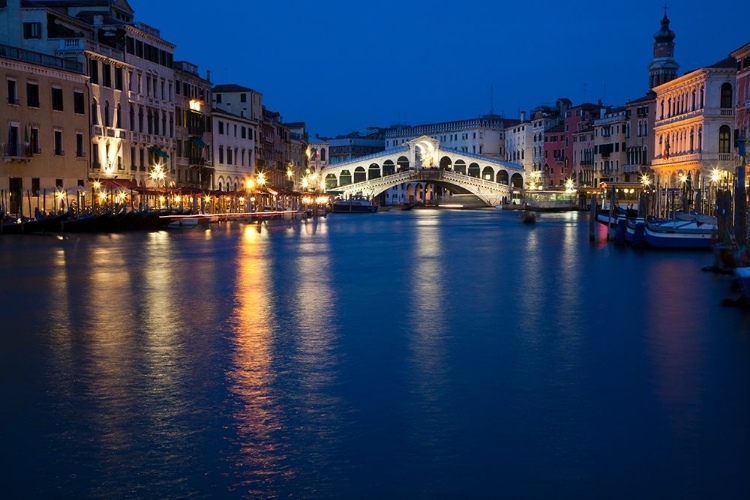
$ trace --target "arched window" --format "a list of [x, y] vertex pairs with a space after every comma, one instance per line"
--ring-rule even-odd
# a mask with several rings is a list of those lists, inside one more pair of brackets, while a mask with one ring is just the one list
[[117, 129], [118, 128], [122, 128], [121, 108], [121, 104], [117, 104], [115, 121]]
[[724, 83], [721, 88], [721, 100], [720, 107], [724, 109], [731, 108], [733, 107], [732, 96], [732, 88], [730, 83]]
[[131, 131], [135, 131], [135, 112], [134, 107], [131, 103], [130, 108], [129, 118], [130, 124], [129, 122], [130, 129]]
[[719, 128], [719, 154], [729, 154], [731, 151], [731, 131], [729, 126], [724, 125]]
[[110, 127], [110, 124], [109, 101], [105, 101], [104, 112], [104, 126]]

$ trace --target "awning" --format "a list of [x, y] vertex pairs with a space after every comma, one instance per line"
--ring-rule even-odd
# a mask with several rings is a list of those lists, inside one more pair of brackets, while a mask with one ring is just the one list
[[168, 153], [158, 148], [154, 147], [155, 148], [151, 148], [151, 152], [156, 156], [161, 158], [168, 159], [169, 157]]
[[200, 149], [203, 149], [205, 146], [205, 144], [203, 140], [197, 137], [190, 137], [191, 141]]

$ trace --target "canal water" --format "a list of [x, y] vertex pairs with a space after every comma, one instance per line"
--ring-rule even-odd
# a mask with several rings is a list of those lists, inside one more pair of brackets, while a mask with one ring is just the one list
[[750, 484], [750, 313], [720, 306], [731, 295], [729, 278], [700, 270], [713, 262], [710, 253], [639, 251], [607, 243], [603, 232], [590, 242], [587, 214], [543, 214], [535, 225], [522, 225], [515, 212], [414, 210], [254, 225], [224, 224], [202, 228], [134, 234], [0, 237], [0, 289], [3, 313], [0, 325], [0, 464], [5, 498], [745, 498]]

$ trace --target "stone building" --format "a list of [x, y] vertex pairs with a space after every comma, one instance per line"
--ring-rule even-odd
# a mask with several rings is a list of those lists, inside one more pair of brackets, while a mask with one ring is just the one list
[[212, 190], [214, 185], [213, 150], [212, 146], [213, 140], [211, 130], [211, 83], [208, 78], [200, 78], [197, 65], [184, 61], [174, 62], [175, 86], [175, 132], [176, 182], [178, 186], [204, 190]]
[[33, 215], [35, 209], [50, 211], [63, 208], [85, 190], [88, 177], [89, 155], [87, 149], [89, 142], [89, 121], [86, 103], [89, 98], [88, 81], [81, 63], [6, 45], [0, 45], [0, 118], [0, 142], [2, 149], [2, 160], [0, 164], [0, 208], [14, 215]]

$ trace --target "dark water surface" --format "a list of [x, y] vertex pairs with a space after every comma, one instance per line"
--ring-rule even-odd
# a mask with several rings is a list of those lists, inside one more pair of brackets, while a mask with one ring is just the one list
[[5, 498], [711, 498], [747, 498], [750, 483], [750, 313], [721, 307], [721, 300], [730, 295], [728, 278], [700, 271], [713, 261], [709, 253], [636, 251], [589, 239], [587, 214], [543, 215], [535, 226], [523, 226], [514, 213], [413, 211], [339, 216], [260, 227], [236, 224], [147, 234], [0, 237], [0, 420], [2, 487]]

